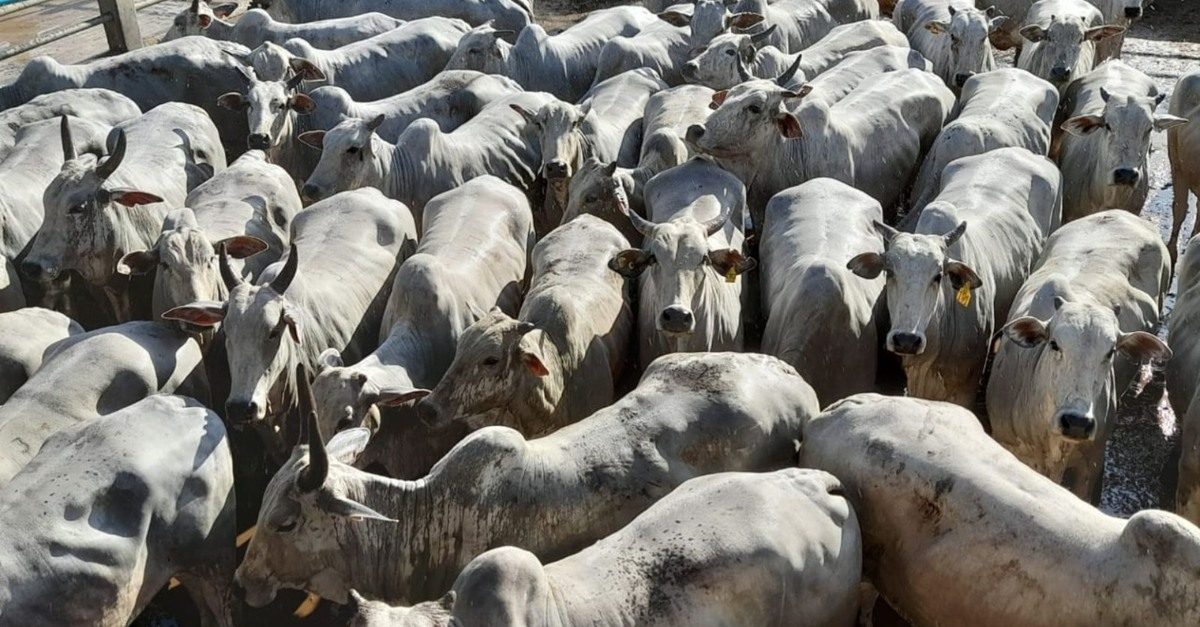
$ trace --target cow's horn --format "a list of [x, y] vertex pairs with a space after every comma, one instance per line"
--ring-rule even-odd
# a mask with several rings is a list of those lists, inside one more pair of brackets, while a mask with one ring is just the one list
[[723, 229], [724, 226], [732, 214], [733, 206], [727, 206], [722, 209], [720, 214], [712, 219], [705, 222], [701, 225], [705, 228], [706, 235], [710, 236]]
[[771, 36], [776, 30], [778, 26], [777, 24], [772, 24], [771, 26], [756, 34], [750, 35], [750, 41], [757, 47], [767, 42]]
[[199, 15], [200, 0], [193, 0], [190, 9], [191, 13]]
[[325, 449], [318, 422], [307, 369], [303, 364], [297, 366], [296, 373], [301, 416], [309, 450], [309, 465], [301, 471], [297, 479], [297, 488], [302, 492], [312, 492], [321, 488], [327, 478], [329, 467], [328, 455]]
[[290, 246], [288, 257], [283, 268], [270, 284], [270, 288], [278, 294], [283, 295], [289, 287], [295, 276], [298, 263], [298, 255], [294, 241]]
[[300, 86], [304, 79], [302, 74], [298, 73], [294, 73], [292, 77], [287, 80], [286, 85], [287, 90], [291, 91], [293, 90], [297, 90], [299, 86]]
[[630, 221], [633, 226], [641, 235], [649, 237], [653, 229], [656, 225], [654, 222], [644, 218], [631, 209], [623, 186], [618, 185], [614, 191], [614, 195], [616, 200], [619, 211], [625, 215]]
[[60, 131], [64, 161], [70, 161], [76, 159], [77, 155], [73, 141], [72, 133], [70, 127], [68, 116], [64, 114], [61, 117]]
[[109, 157], [95, 169], [96, 176], [102, 180], [106, 179], [114, 173], [124, 159], [126, 150], [126, 135], [123, 129], [117, 129], [114, 149]]
[[959, 240], [965, 232], [967, 226], [967, 222], [963, 221], [952, 230], [944, 235], [944, 240], [947, 247], [951, 246]]
[[218, 260], [220, 275], [228, 291], [232, 292], [242, 281], [240, 276], [231, 269], [225, 243], [219, 243]]
[[792, 64], [782, 73], [776, 78], [776, 84], [782, 87], [786, 87], [792, 80], [796, 74], [801, 63], [802, 55], [797, 54], [796, 58]]

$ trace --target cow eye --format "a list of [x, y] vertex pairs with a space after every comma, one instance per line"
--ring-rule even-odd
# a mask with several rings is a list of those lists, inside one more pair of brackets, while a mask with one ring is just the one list
[[478, 48], [472, 48], [467, 51], [471, 54], [479, 54], [483, 51], [482, 50]]
[[1049, 344], [1049, 348], [1054, 351], [1059, 352], [1061, 352], [1061, 349], [1058, 343], [1054, 340], [1050, 340]]
[[481, 362], [485, 366], [493, 366], [499, 363], [499, 359], [496, 357], [487, 357]]
[[753, 114], [761, 114], [763, 110], [761, 106], [756, 104], [752, 104], [747, 106], [748, 111]]
[[347, 154], [357, 154], [359, 151], [359, 147], [355, 146], [352, 146], [346, 150]]
[[297, 524], [297, 520], [291, 520], [279, 525], [276, 530], [281, 533], [287, 533], [292, 531], [296, 528]]
[[68, 210], [68, 214], [80, 214], [85, 212], [87, 208], [87, 202], [82, 202], [72, 206]]
[[598, 200], [598, 196], [591, 194], [585, 196], [584, 201], [584, 202], [589, 204], [594, 203]]
[[1114, 356], [1116, 351], [1115, 347], [1109, 350], [1104, 359], [1107, 360], [1111, 360]]
[[733, 49], [728, 49], [724, 52], [729, 56], [735, 56], [737, 52]]
[[943, 278], [943, 273], [939, 272], [933, 277], [932, 282], [932, 283], [936, 284], [940, 283]]

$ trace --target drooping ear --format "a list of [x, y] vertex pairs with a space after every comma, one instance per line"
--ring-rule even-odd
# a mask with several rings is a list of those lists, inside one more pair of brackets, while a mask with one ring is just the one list
[[519, 104], [511, 103], [508, 106], [523, 117], [527, 123], [536, 125], [538, 123], [536, 115], [530, 112]]
[[855, 275], [868, 279], [876, 279], [886, 268], [886, 260], [884, 256], [878, 253], [872, 252], [867, 252], [854, 256], [847, 264], [847, 269], [851, 270]]
[[315, 102], [306, 94], [300, 93], [292, 95], [289, 100], [289, 107], [298, 114], [303, 115], [311, 114], [315, 110], [316, 106]]
[[949, 32], [950, 25], [944, 22], [938, 21], [930, 21], [925, 24], [925, 29], [931, 33], [937, 35], [945, 34]]
[[198, 26], [202, 29], [206, 29], [210, 27], [212, 22], [213, 17], [207, 14], [202, 14], [197, 16]]
[[214, 326], [223, 320], [226, 310], [226, 303], [211, 301], [197, 301], [187, 305], [176, 307], [163, 313], [161, 317], [165, 320], [175, 320], [185, 322], [196, 326], [209, 327]]
[[322, 508], [335, 515], [353, 520], [375, 520], [394, 523], [398, 521], [388, 517], [364, 505], [352, 500], [334, 495], [327, 491], [323, 490], [318, 493], [318, 500]]
[[952, 285], [955, 290], [959, 290], [965, 285], [969, 286], [969, 289], [974, 290], [978, 288], [982, 285], [982, 281], [978, 275], [969, 267], [960, 261], [950, 260], [944, 264], [944, 271], [950, 276]]
[[1010, 322], [1004, 327], [1003, 332], [1011, 341], [1024, 348], [1032, 348], [1045, 341], [1048, 337], [1046, 326], [1045, 322], [1030, 316], [1024, 316]]
[[289, 60], [289, 65], [294, 72], [305, 80], [316, 81], [322, 81], [326, 80], [326, 75], [315, 65], [306, 59], [296, 57]]
[[899, 233], [899, 231], [893, 227], [873, 219], [872, 224], [875, 229], [883, 239], [885, 244], [891, 242]]
[[313, 130], [304, 132], [295, 137], [304, 144], [313, 148], [319, 149], [323, 149], [323, 141], [327, 132], [323, 130]]
[[301, 338], [300, 334], [299, 323], [291, 312], [285, 310], [281, 316], [280, 323], [286, 327], [293, 341], [298, 345], [301, 343]]
[[163, 202], [162, 198], [154, 194], [134, 190], [124, 189], [109, 190], [108, 196], [110, 200], [126, 207], [131, 207], [141, 205], [146, 205]]
[[1171, 128], [1189, 123], [1188, 119], [1168, 114], [1162, 114], [1154, 116], [1154, 127], [1156, 131], [1162, 131]]
[[740, 275], [757, 267], [757, 261], [744, 255], [738, 250], [730, 248], [720, 250], [710, 251], [707, 256], [714, 269], [721, 275], [728, 278], [731, 274]]
[[147, 251], [137, 251], [125, 254], [116, 266], [116, 273], [124, 275], [144, 275], [153, 271], [158, 264], [160, 258], [157, 250], [151, 250]]
[[1076, 136], [1085, 136], [1104, 126], [1104, 121], [1101, 116], [1091, 115], [1081, 115], [1066, 120], [1061, 126], [1062, 130]]
[[1125, 27], [1116, 25], [1104, 25], [1087, 29], [1084, 34], [1085, 40], [1089, 40], [1094, 42], [1102, 40], [1125, 32]]
[[318, 372], [330, 368], [338, 368], [345, 366], [340, 353], [336, 348], [327, 348], [318, 356]]
[[709, 106], [710, 109], [715, 110], [723, 104], [728, 95], [728, 90], [723, 90], [713, 92]]
[[217, 102], [218, 106], [227, 109], [237, 111], [246, 109], [249, 105], [248, 101], [239, 93], [235, 92], [229, 92], [218, 97]]
[[791, 112], [783, 111], [776, 116], [776, 123], [782, 136], [789, 139], [797, 139], [803, 136], [802, 128], [797, 118]]
[[265, 250], [269, 247], [266, 242], [256, 237], [248, 235], [238, 235], [227, 238], [216, 243], [217, 248], [224, 244], [226, 252], [231, 258], [238, 259], [244, 259], [257, 254]]
[[392, 407], [402, 406], [414, 401], [417, 401], [431, 394], [431, 390], [415, 388], [397, 388], [393, 387], [380, 390], [376, 403], [378, 405]]
[[224, 19], [228, 17], [238, 9], [238, 3], [234, 2], [229, 3], [224, 3], [211, 6], [211, 10], [216, 17]]
[[1144, 362], [1152, 360], [1159, 361], [1166, 361], [1171, 359], [1173, 355], [1172, 351], [1163, 341], [1153, 334], [1141, 331], [1137, 331], [1130, 333], [1124, 333], [1120, 335], [1116, 344], [1117, 350], [1134, 362]]
[[369, 441], [371, 433], [367, 428], [357, 427], [341, 431], [331, 437], [326, 446], [326, 452], [330, 457], [348, 465], [352, 465]]
[[726, 28], [734, 28], [743, 29], [748, 28], [760, 23], [765, 19], [762, 14], [750, 12], [743, 12], [728, 16], [726, 20]]
[[1040, 42], [1044, 40], [1047, 32], [1039, 25], [1034, 24], [1023, 27], [1018, 31], [1023, 38], [1032, 42]]
[[522, 363], [534, 376], [541, 377], [545, 377], [549, 375], [549, 371], [538, 354], [528, 349], [520, 349], [520, 359]]
[[681, 27], [689, 26], [692, 16], [676, 9], [671, 9], [656, 14], [660, 19], [674, 26]]
[[618, 253], [609, 261], [608, 266], [610, 269], [629, 279], [637, 278], [650, 265], [655, 262], [654, 256], [639, 249], [627, 249]]

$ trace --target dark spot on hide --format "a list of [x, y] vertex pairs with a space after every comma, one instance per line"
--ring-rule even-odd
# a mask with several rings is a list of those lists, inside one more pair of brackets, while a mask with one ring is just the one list
[[145, 504], [149, 495], [149, 487], [142, 478], [132, 473], [121, 471], [115, 476], [111, 484], [95, 496], [88, 522], [90, 526], [99, 531], [112, 535], [130, 538], [140, 535]]

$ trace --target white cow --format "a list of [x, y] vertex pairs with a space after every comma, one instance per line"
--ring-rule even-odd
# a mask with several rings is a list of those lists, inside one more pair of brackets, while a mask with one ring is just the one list
[[40, 308], [25, 308], [19, 310], [0, 314], [0, 406], [4, 403], [41, 367], [46, 349], [58, 341], [83, 332], [79, 325], [61, 313]]
[[760, 251], [762, 266], [762, 299], [767, 318], [761, 350], [788, 362], [812, 385], [822, 406], [852, 394], [874, 390], [877, 366], [877, 305], [884, 287], [884, 280], [864, 281], [851, 275], [846, 266], [852, 257], [863, 252], [884, 253], [884, 240], [872, 224], [883, 220], [882, 209], [875, 200], [837, 180], [819, 178], [778, 193], [767, 205]]
[[233, 463], [225, 428], [218, 416], [193, 399], [157, 394], [102, 419], [70, 427], [50, 438], [25, 469], [0, 491], [0, 527], [23, 532], [0, 534], [0, 545], [6, 557], [0, 568], [0, 601], [5, 625], [84, 625], [122, 627], [131, 623], [174, 576], [185, 586], [197, 609], [202, 626], [233, 627], [235, 600], [230, 580], [236, 562]]
[[785, 53], [800, 51], [822, 38], [838, 26], [863, 21], [878, 20], [880, 12], [878, 0], [739, 0], [732, 9], [736, 13], [753, 13], [763, 15], [765, 20], [755, 27], [759, 34], [768, 33], [768, 42]]
[[154, 394], [177, 392], [207, 401], [208, 393], [200, 345], [186, 333], [162, 323], [138, 321], [73, 335], [44, 350], [42, 366], [0, 408], [0, 487], [8, 483], [36, 454], [49, 437], [62, 430], [110, 414]]
[[380, 324], [390, 293], [392, 275], [397, 265], [411, 254], [416, 245], [416, 228], [410, 212], [400, 203], [385, 198], [378, 190], [365, 189], [339, 194], [308, 208], [293, 219], [289, 254], [284, 259], [266, 270], [254, 284], [231, 272], [226, 255], [220, 255], [221, 273], [230, 297], [225, 301], [199, 301], [164, 312], [162, 318], [209, 328], [219, 323], [225, 335], [232, 386], [226, 406], [227, 418], [236, 423], [251, 424], [267, 433], [264, 442], [273, 454], [285, 454], [282, 447], [287, 435], [282, 421], [296, 404], [294, 372], [297, 363], [315, 368], [324, 349], [337, 348], [345, 361], [358, 361], [377, 346]]
[[895, 7], [893, 18], [898, 28], [908, 36], [913, 48], [931, 61], [934, 70], [951, 88], [960, 89], [974, 75], [997, 68], [989, 36], [1008, 22], [1009, 18], [997, 14], [994, 8], [976, 9], [971, 0], [900, 0]]
[[1054, 84], [1062, 94], [1073, 81], [1091, 71], [1099, 61], [1096, 52], [1097, 42], [1122, 34], [1125, 27], [1105, 23], [1102, 13], [1085, 0], [1040, 0], [1031, 6], [1019, 31], [1022, 42], [1016, 65]]
[[948, 164], [958, 159], [1005, 147], [1021, 147], [1044, 157], [1049, 151], [1055, 114], [1059, 101], [1058, 92], [1051, 84], [1023, 70], [1012, 68], [1002, 68], [971, 77], [961, 88], [957, 117], [942, 129], [921, 166], [914, 187], [915, 198], [906, 217], [906, 224], [914, 223], [922, 208], [940, 192], [942, 172]]
[[1172, 176], [1173, 204], [1173, 225], [1168, 245], [1172, 258], [1176, 257], [1180, 232], [1188, 211], [1189, 195], [1200, 196], [1200, 131], [1200, 69], [1180, 77], [1173, 91], [1168, 113], [1182, 119], [1187, 120], [1187, 124], [1178, 124], [1168, 130], [1168, 151]]
[[902, 616], [917, 625], [970, 625], [980, 627], [1155, 624], [1179, 626], [1200, 624], [1200, 530], [1173, 514], [1152, 510], [1138, 512], [1127, 520], [1107, 515], [1025, 466], [990, 438], [970, 411], [943, 403], [870, 394], [851, 397], [805, 425], [800, 466], [824, 470], [840, 478], [858, 517], [863, 537], [864, 575]]
[[15, 144], [17, 135], [22, 127], [41, 121], [65, 115], [108, 126], [112, 126], [140, 116], [142, 112], [132, 100], [116, 92], [106, 89], [66, 89], [37, 96], [24, 104], [8, 108], [0, 113], [0, 156], [6, 157]]
[[955, 161], [945, 170], [941, 192], [922, 212], [913, 233], [901, 233], [879, 224], [887, 243], [885, 253], [865, 252], [848, 263], [853, 272], [871, 280], [886, 272], [886, 296], [891, 328], [886, 337], [886, 349], [902, 357], [909, 395], [972, 407], [988, 355], [988, 343], [994, 331], [1004, 324], [1013, 299], [1041, 253], [1046, 237], [1058, 226], [1060, 213], [1060, 175], [1051, 161], [1020, 148], [1006, 148]]
[[535, 554], [518, 547], [498, 547], [479, 556], [465, 567], [454, 584], [453, 623], [462, 625], [517, 624], [532, 627], [604, 624], [619, 616], [630, 625], [804, 625], [847, 626], [856, 624], [862, 562], [861, 539], [856, 516], [839, 481], [827, 472], [786, 468], [769, 474], [723, 473], [690, 479], [617, 532], [578, 553], [544, 566]]
[[366, 429], [342, 432], [323, 447], [312, 415], [306, 445], [298, 446], [268, 487], [255, 535], [236, 577], [252, 607], [266, 604], [281, 587], [307, 589], [327, 599], [345, 603], [350, 589], [393, 603], [412, 603], [441, 597], [467, 562], [489, 548], [507, 544], [519, 545], [547, 561], [565, 557], [614, 532], [687, 479], [716, 472], [773, 470], [792, 465], [800, 424], [818, 413], [816, 396], [792, 368], [773, 358], [757, 354], [710, 353], [665, 356], [647, 368], [638, 387], [613, 405], [541, 439], [527, 440], [511, 428], [489, 427], [469, 435], [418, 481], [398, 481], [359, 471], [348, 465], [366, 442]]
[[1063, 135], [1055, 158], [1064, 175], [1064, 220], [1073, 220], [1107, 208], [1121, 208], [1140, 215], [1149, 191], [1148, 157], [1151, 133], [1186, 124], [1188, 120], [1169, 114], [1155, 114], [1154, 109], [1167, 97], [1158, 91], [1152, 78], [1117, 59], [1104, 63], [1072, 84], [1063, 97], [1061, 112], [1067, 119], [1061, 126], [1067, 133]]
[[465, 419], [473, 426], [502, 425], [515, 428], [527, 437], [543, 435], [580, 420], [615, 401], [616, 383], [625, 367], [627, 348], [634, 329], [631, 305], [622, 277], [608, 269], [608, 261], [630, 244], [612, 225], [593, 216], [583, 216], [553, 230], [532, 249], [533, 276], [520, 311], [515, 319], [497, 308], [463, 331], [452, 363], [430, 395], [417, 404], [417, 411], [428, 424]]
[[[1142, 361], [1168, 359], [1172, 353], [1153, 333], [1171, 277], [1170, 258], [1154, 226], [1124, 211], [1110, 209], [1064, 226], [1049, 239], [1037, 265], [1016, 296], [998, 344], [986, 396], [993, 437], [1024, 462], [1082, 498], [1098, 503], [1102, 485], [1105, 445], [1115, 426], [1117, 401]], [[1114, 358], [1118, 352], [1132, 363]]]
[[320, 49], [332, 49], [399, 28], [405, 21], [376, 12], [371, 12], [352, 16], [294, 24], [277, 21], [262, 9], [253, 8], [240, 15], [235, 24], [222, 20], [238, 9], [236, 1], [213, 5], [197, 0], [193, 0], [191, 7], [178, 13], [161, 41], [168, 41], [186, 36], [200, 35], [215, 39], [235, 42], [253, 49], [267, 42], [282, 44], [290, 39], [299, 38]]
[[340, 0], [336, 3], [325, 0], [253, 0], [250, 6], [264, 9], [274, 18], [284, 22], [302, 23], [329, 19], [351, 17], [370, 12], [380, 12], [399, 19], [414, 20], [432, 16], [441, 16], [460, 19], [473, 26], [491, 22], [495, 27], [516, 33], [533, 21], [532, 4], [527, 0]]
[[1169, 339], [1173, 356], [1168, 364], [1167, 381], [1168, 396], [1178, 421], [1181, 435], [1176, 502], [1177, 511], [1193, 523], [1200, 524], [1200, 404], [1196, 393], [1200, 386], [1200, 343], [1196, 332], [1200, 319], [1200, 269], [1200, 236], [1195, 236], [1187, 244], [1185, 252], [1177, 268], [1178, 278], [1178, 295], [1169, 320]]
[[744, 343], [742, 274], [755, 268], [757, 262], [743, 254], [744, 237], [745, 191], [738, 179], [706, 157], [696, 157], [651, 179], [644, 192], [649, 220], [631, 211], [622, 191], [618, 190], [618, 205], [644, 239], [641, 247], [618, 252], [612, 259], [609, 267], [629, 279], [640, 278], [638, 306], [638, 347], [640, 363], [647, 365], [663, 354], [678, 352], [741, 350]]
[[[1144, 0], [1087, 0], [1101, 11], [1105, 23], [1121, 26], [1128, 30], [1136, 19], [1142, 18]], [[1112, 58], [1120, 58], [1125, 37], [1125, 32], [1116, 36], [1106, 39], [1097, 45], [1097, 58], [1101, 60]]]
[[642, 7], [620, 6], [591, 12], [585, 18], [553, 36], [548, 35], [542, 25], [530, 24], [517, 34], [515, 44], [509, 44], [491, 24], [476, 27], [459, 41], [458, 47], [446, 65], [446, 69], [473, 70], [510, 77], [527, 90], [547, 92], [564, 101], [577, 102], [583, 97], [593, 83], [602, 47], [614, 37], [627, 37], [635, 35], [645, 27], [658, 21], [657, 16]]

